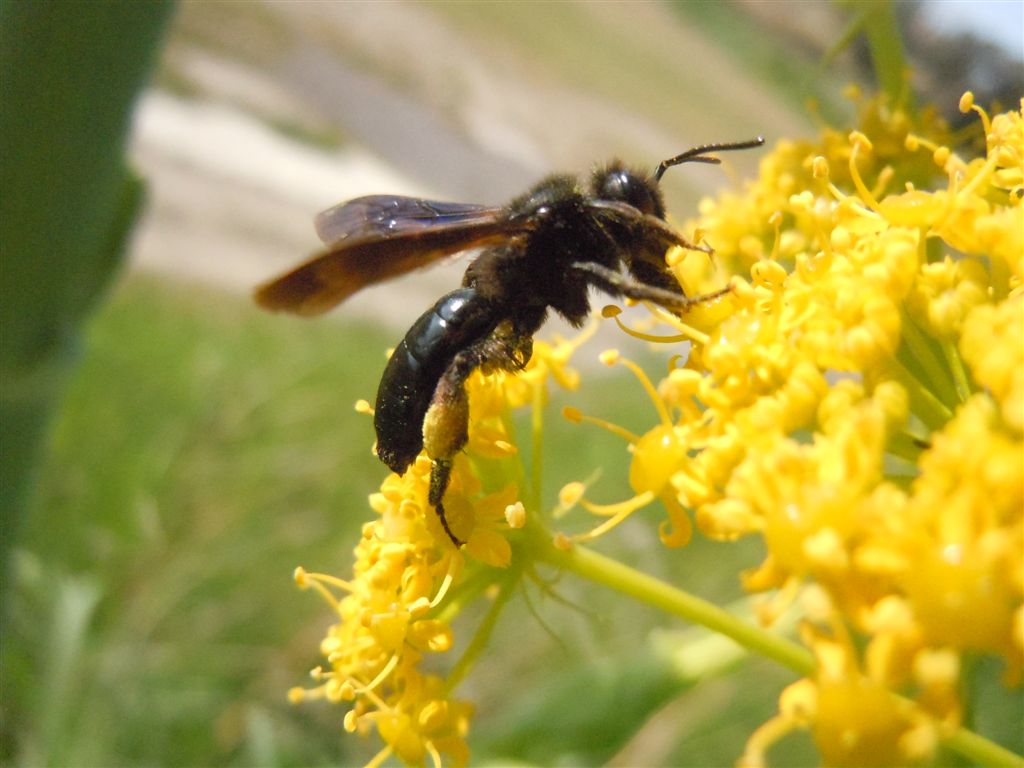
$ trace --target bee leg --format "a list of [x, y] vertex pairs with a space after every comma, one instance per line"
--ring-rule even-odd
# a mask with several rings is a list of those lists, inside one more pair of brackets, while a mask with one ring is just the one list
[[475, 369], [489, 362], [488, 350], [492, 343], [489, 335], [481, 341], [458, 353], [438, 382], [423, 423], [423, 443], [427, 454], [432, 460], [431, 476], [428, 500], [435, 510], [446, 533], [456, 548], [460, 548], [464, 542], [454, 535], [448, 523], [443, 504], [443, 499], [449, 483], [453, 458], [468, 442], [469, 403], [465, 385], [466, 380]]
[[449, 526], [443, 504], [443, 498], [449, 482], [452, 465], [451, 459], [433, 459], [432, 464], [428, 500], [435, 509], [437, 515], [446, 534], [457, 549], [465, 543], [456, 537]]
[[435, 509], [444, 530], [456, 548], [460, 548], [464, 542], [454, 535], [448, 523], [443, 504], [443, 499], [449, 483], [453, 456], [463, 448], [468, 439], [468, 424], [469, 412], [468, 397], [464, 386], [465, 380], [475, 367], [467, 350], [459, 354], [440, 379], [425, 417], [423, 427], [424, 447], [432, 462], [428, 501]]
[[428, 501], [435, 509], [445, 532], [457, 549], [465, 543], [452, 532], [446, 517], [443, 501], [450, 479], [453, 458], [468, 442], [469, 402], [465, 386], [466, 380], [475, 369], [482, 368], [486, 371], [523, 369], [532, 354], [532, 336], [506, 322], [501, 324], [491, 335], [457, 354], [438, 382], [423, 424], [424, 447], [432, 462]]
[[642, 301], [650, 301], [671, 310], [685, 312], [695, 305], [717, 298], [730, 292], [731, 287], [710, 293], [688, 298], [681, 292], [676, 292], [640, 282], [619, 271], [591, 262], [574, 262], [570, 268], [585, 274], [588, 281], [605, 292], [615, 296], [621, 296]]

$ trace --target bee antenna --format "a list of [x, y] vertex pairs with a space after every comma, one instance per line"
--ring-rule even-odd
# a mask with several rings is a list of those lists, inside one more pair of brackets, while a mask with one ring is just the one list
[[708, 153], [726, 151], [748, 149], [763, 145], [765, 141], [762, 135], [755, 138], [755, 139], [737, 142], [707, 144], [693, 148], [676, 156], [661, 162], [654, 172], [654, 181], [658, 182], [668, 168], [687, 162], [699, 162], [718, 165], [721, 161], [718, 157], [708, 156]]

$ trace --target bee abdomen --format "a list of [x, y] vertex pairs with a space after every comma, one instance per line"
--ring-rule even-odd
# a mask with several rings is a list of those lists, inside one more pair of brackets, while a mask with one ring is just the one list
[[374, 422], [377, 436], [377, 455], [393, 471], [402, 475], [423, 448], [423, 422], [439, 380], [459, 352], [490, 334], [501, 319], [491, 302], [481, 298], [473, 288], [462, 288], [446, 295], [416, 321], [391, 356], [381, 379], [376, 401]]

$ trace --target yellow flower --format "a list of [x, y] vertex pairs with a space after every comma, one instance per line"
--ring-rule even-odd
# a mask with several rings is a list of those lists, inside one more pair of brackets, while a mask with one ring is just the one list
[[1020, 435], [1005, 433], [994, 405], [988, 395], [973, 395], [941, 432], [934, 434], [932, 447], [921, 458], [921, 475], [914, 481], [905, 511], [910, 524], [899, 545], [908, 560], [908, 566], [897, 581], [920, 624], [924, 644], [1013, 655], [1011, 631], [1014, 612], [1021, 603], [1024, 556], [1020, 545], [1024, 535], [1024, 476]]
[[422, 458], [402, 477], [391, 474], [370, 501], [380, 518], [364, 526], [363, 537], [357, 547], [353, 578], [347, 582], [325, 575], [296, 571], [298, 585], [316, 588], [333, 607], [339, 619], [320, 645], [329, 668], [313, 670], [317, 687], [291, 690], [292, 701], [321, 697], [333, 702], [355, 701], [346, 719], [346, 730], [365, 733], [373, 726], [388, 746], [382, 757], [392, 751], [407, 763], [420, 763], [429, 752], [439, 764], [441, 752], [451, 754], [456, 763], [464, 763], [469, 753], [465, 741], [469, 704], [449, 698], [440, 678], [420, 672], [418, 666], [423, 654], [448, 651], [452, 644], [451, 628], [430, 613], [461, 566], [461, 556], [451, 549], [439, 557], [437, 539], [445, 536], [439, 525], [424, 515], [430, 462]]
[[861, 668], [848, 638], [834, 635], [822, 626], [809, 623], [803, 627], [803, 640], [814, 650], [819, 670], [813, 679], [804, 679], [787, 687], [780, 697], [780, 714], [756, 730], [749, 740], [738, 765], [751, 767], [766, 765], [766, 750], [777, 740], [793, 730], [810, 729], [825, 766], [878, 766], [905, 765], [926, 759], [934, 749], [938, 738], [936, 725], [906, 701], [894, 698], [885, 679], [879, 679], [877, 670]]
[[[446, 515], [451, 528], [467, 544], [455, 550], [428, 500], [431, 461], [422, 454], [402, 476], [391, 473], [368, 501], [377, 518], [366, 524], [356, 551], [352, 578], [348, 580], [296, 570], [298, 585], [316, 589], [334, 609], [339, 622], [330, 627], [320, 646], [327, 665], [313, 670], [314, 688], [293, 688], [289, 697], [296, 702], [313, 699], [352, 703], [344, 721], [346, 730], [366, 735], [374, 730], [386, 746], [370, 764], [375, 766], [393, 754], [407, 764], [420, 765], [428, 758], [436, 767], [447, 761], [460, 766], [468, 761], [469, 703], [452, 697], [448, 681], [420, 670], [424, 655], [449, 652], [455, 642], [444, 597], [469, 569], [506, 568], [512, 560], [511, 532], [524, 524], [518, 486], [508, 480], [512, 472], [491, 473], [501, 485], [487, 486], [488, 466], [518, 458], [508, 416], [510, 408], [544, 402], [549, 377], [564, 386], [575, 386], [579, 378], [567, 365], [572, 353], [581, 339], [553, 344], [538, 343], [528, 368], [518, 377], [502, 372], [476, 372], [467, 383], [471, 407], [468, 451], [456, 456], [446, 499]], [[488, 583], [478, 579], [478, 590]]]
[[[602, 362], [630, 369], [652, 406], [650, 424], [637, 433], [567, 407], [569, 421], [609, 429], [628, 447], [631, 497], [605, 505], [592, 502], [582, 481], [563, 486], [556, 516], [578, 506], [604, 519], [585, 534], [556, 536], [557, 557], [539, 512], [538, 467], [523, 468], [510, 409], [530, 405], [536, 449], [548, 379], [574, 389], [579, 378], [566, 364], [579, 342], [536, 343], [532, 362], [521, 375], [480, 372], [469, 379], [469, 446], [456, 460], [446, 506], [450, 527], [468, 546], [454, 550], [427, 501], [430, 462], [422, 456], [403, 477], [390, 476], [370, 499], [377, 518], [365, 526], [352, 579], [345, 581], [299, 571], [299, 583], [320, 590], [339, 616], [321, 645], [327, 664], [315, 672], [316, 686], [292, 696], [351, 702], [345, 728], [365, 734], [375, 729], [386, 746], [374, 764], [393, 753], [406, 763], [466, 762], [470, 706], [450, 693], [496, 623], [488, 619], [448, 680], [420, 671], [423, 656], [452, 648], [451, 620], [474, 596], [508, 592], [536, 558], [550, 563], [657, 501], [665, 512], [658, 531], [665, 546], [684, 546], [695, 530], [723, 542], [758, 535], [767, 553], [761, 565], [741, 575], [747, 590], [778, 593], [758, 611], [768, 621], [794, 603], [803, 609], [802, 639], [817, 667], [782, 693], [778, 714], [751, 735], [740, 764], [763, 765], [770, 745], [794, 730], [810, 731], [827, 765], [895, 765], [927, 761], [962, 719], [964, 654], [986, 655], [1004, 661], [1007, 682], [1019, 681], [1024, 659], [1024, 178], [1024, 121], [1016, 111], [991, 118], [965, 97], [961, 108], [977, 112], [986, 132], [985, 157], [960, 158], [945, 127], [928, 113], [916, 121], [880, 100], [861, 102], [860, 131], [826, 130], [817, 142], [782, 142], [763, 158], [758, 180], [700, 206], [700, 218], [683, 229], [701, 233], [717, 254], [670, 252], [666, 261], [690, 292], [732, 289], [681, 318], [652, 306], [652, 326], [627, 333], [674, 347], [667, 374], [657, 383], [617, 351], [602, 354]], [[658, 321], [670, 328], [665, 336], [651, 330]]]
[[1021, 183], [1024, 136], [1020, 112], [989, 117], [967, 99], [986, 127], [987, 156], [965, 160], [946, 144], [949, 133], [932, 118], [916, 124], [878, 101], [863, 104], [860, 130], [846, 135], [828, 129], [817, 143], [782, 142], [762, 161], [760, 177], [744, 189], [701, 204], [701, 217], [685, 228], [704, 232], [720, 261], [750, 279], [733, 278], [733, 291], [721, 301], [728, 312], [703, 315], [697, 329], [657, 312], [673, 326], [694, 345], [686, 361], [656, 386], [659, 424], [632, 442], [631, 480], [639, 497], [672, 489], [677, 507], [689, 508], [703, 534], [723, 540], [758, 534], [767, 545], [765, 562], [743, 577], [749, 590], [784, 589], [762, 616], [775, 616], [801, 587], [821, 590], [830, 608], [829, 631], [805, 632], [804, 639], [818, 656], [819, 672], [783, 696], [781, 716], [754, 735], [743, 762], [758, 765], [770, 743], [796, 727], [810, 729], [826, 763], [840, 765], [896, 764], [929, 759], [939, 738], [934, 724], [959, 725], [960, 653], [980, 652], [1003, 658], [1011, 679], [1020, 679], [1024, 606], [1024, 355], [1024, 188]]
[[1010, 298], [995, 305], [987, 304], [977, 307], [965, 318], [959, 343], [960, 354], [970, 368], [976, 383], [986, 388], [999, 407], [1001, 416], [1007, 426], [1018, 433], [1024, 430], [1024, 347], [1019, 343], [1024, 325], [1024, 302], [1019, 294], [1014, 298]]
[[[748, 575], [748, 586], [765, 589], [793, 580], [825, 589], [836, 611], [833, 622], [862, 639], [864, 657], [878, 673], [867, 680], [856, 670], [854, 644], [843, 646], [852, 663], [827, 671], [820, 654], [815, 708], [803, 716], [827, 764], [896, 764], [929, 758], [936, 739], [922, 737], [921, 717], [958, 724], [959, 651], [980, 651], [1004, 657], [1013, 675], [1019, 674], [1022, 648], [1014, 633], [1024, 596], [1021, 543], [1024, 532], [1024, 312], [1020, 295], [1022, 210], [1018, 178], [1010, 171], [1024, 154], [1019, 114], [996, 118], [1001, 130], [988, 132], [988, 157], [965, 162], [930, 138], [906, 141], [914, 149], [928, 144], [946, 187], [924, 192], [921, 178], [904, 180], [908, 191], [876, 198], [855, 159], [881, 142], [854, 133], [848, 157], [820, 154], [819, 172], [847, 165], [854, 194], [842, 191], [834, 175], [830, 182], [831, 208], [818, 196], [798, 200], [801, 209], [818, 214], [795, 222], [808, 249], [794, 254], [795, 270], [782, 280], [781, 300], [773, 305], [775, 332], [759, 342], [777, 365], [809, 364], [830, 381], [813, 417], [793, 420], [766, 442], [763, 429], [731, 472], [721, 500], [697, 509], [697, 522], [712, 535], [736, 531], [737, 522], [763, 535], [770, 555], [759, 571]], [[772, 365], [748, 356], [744, 392], [710, 384], [724, 403], [705, 399], [714, 415], [755, 408], [748, 385]], [[941, 656], [948, 677], [928, 685], [897, 671], [933, 669]], [[729, 421], [745, 435], [756, 437], [736, 412]], [[714, 380], [716, 356], [704, 353], [709, 380]], [[908, 490], [900, 489], [910, 461], [915, 477]], [[882, 615], [900, 615], [901, 622], [878, 621]], [[894, 692], [913, 696], [898, 705]], [[787, 324], [787, 309], [800, 319]], [[895, 124], [883, 136], [901, 132]], [[730, 346], [744, 337], [733, 333]]]

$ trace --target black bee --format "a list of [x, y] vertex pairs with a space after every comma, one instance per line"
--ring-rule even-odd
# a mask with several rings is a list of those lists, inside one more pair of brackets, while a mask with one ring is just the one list
[[467, 442], [468, 408], [465, 380], [475, 369], [520, 371], [532, 356], [532, 338], [552, 309], [578, 328], [590, 313], [589, 288], [594, 287], [614, 297], [647, 300], [678, 313], [727, 291], [687, 298], [665, 265], [665, 252], [672, 246], [711, 252], [686, 240], [665, 222], [665, 208], [658, 183], [667, 168], [686, 162], [720, 163], [710, 152], [753, 148], [764, 143], [760, 137], [749, 141], [699, 146], [661, 163], [652, 175], [628, 169], [616, 161], [594, 173], [586, 190], [572, 176], [552, 175], [504, 207], [440, 202], [389, 195], [363, 196], [320, 213], [315, 225], [328, 250], [257, 290], [254, 298], [264, 308], [308, 315], [323, 313], [362, 288], [405, 273], [461, 251], [483, 249], [466, 270], [461, 288], [441, 298], [415, 322], [391, 357], [380, 382], [375, 408], [377, 455], [393, 471], [402, 475], [424, 447], [432, 461], [429, 497], [449, 538], [457, 548], [462, 544], [449, 527], [443, 505], [454, 456]]

